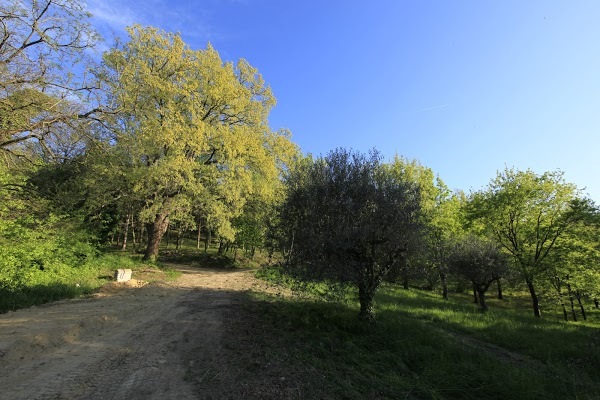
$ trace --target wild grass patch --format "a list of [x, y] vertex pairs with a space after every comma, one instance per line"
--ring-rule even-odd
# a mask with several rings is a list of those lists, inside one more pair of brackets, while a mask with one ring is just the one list
[[[84, 262], [67, 264], [63, 262], [59, 263], [46, 262], [45, 267], [41, 270], [37, 265], [29, 266], [21, 266], [19, 280], [0, 286], [0, 312], [4, 312], [46, 303], [63, 299], [73, 298], [84, 295], [90, 294], [106, 283], [113, 280], [113, 274], [116, 269], [133, 269], [135, 278], [136, 272], [148, 269], [159, 269], [160, 267], [143, 262], [140, 256], [115, 253], [105, 253], [88, 257]], [[178, 272], [167, 268], [164, 272], [167, 277], [176, 277]]]

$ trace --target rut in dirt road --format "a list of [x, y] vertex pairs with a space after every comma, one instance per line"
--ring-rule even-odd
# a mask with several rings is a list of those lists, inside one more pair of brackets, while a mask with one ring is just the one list
[[173, 284], [152, 284], [139, 288], [122, 290], [95, 298], [64, 301], [11, 313], [0, 316], [0, 399], [12, 400], [25, 399], [179, 399], [211, 398], [208, 392], [199, 393], [198, 386], [208, 379], [226, 382], [228, 378], [227, 362], [220, 353], [222, 325], [227, 313], [242, 299], [241, 292], [259, 284], [253, 279], [251, 271], [226, 270], [222, 271], [206, 270], [177, 266], [184, 274]]

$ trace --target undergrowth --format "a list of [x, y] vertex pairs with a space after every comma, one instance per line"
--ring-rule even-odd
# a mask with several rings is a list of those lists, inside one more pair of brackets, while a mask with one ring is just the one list
[[46, 262], [42, 270], [36, 264], [26, 267], [21, 267], [19, 279], [15, 279], [9, 284], [0, 285], [0, 313], [50, 302], [90, 294], [103, 285], [113, 280], [113, 274], [116, 269], [131, 269], [135, 272], [144, 269], [162, 269], [167, 277], [177, 277], [179, 273], [171, 269], [142, 262], [140, 256], [115, 253], [104, 253], [87, 257], [84, 262], [68, 264], [63, 262], [59, 263]]

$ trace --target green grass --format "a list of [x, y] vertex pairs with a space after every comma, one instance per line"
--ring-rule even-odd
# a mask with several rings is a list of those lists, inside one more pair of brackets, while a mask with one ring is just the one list
[[91, 258], [81, 265], [72, 266], [62, 264], [55, 266], [49, 266], [42, 270], [34, 267], [26, 274], [26, 278], [17, 286], [0, 288], [0, 313], [38, 305], [54, 301], [82, 296], [92, 293], [103, 285], [113, 280], [113, 274], [116, 269], [132, 269], [134, 278], [143, 270], [153, 269], [162, 271], [168, 279], [175, 279], [180, 273], [167, 267], [141, 262], [141, 256], [117, 252], [107, 252], [97, 257]]
[[[543, 362], [551, 362], [555, 359], [560, 363], [573, 359], [589, 358], [600, 367], [598, 354], [590, 354], [589, 349], [600, 326], [597, 313], [590, 310], [590, 317], [587, 321], [566, 323], [552, 314], [540, 319], [534, 318], [528, 308], [510, 307], [511, 299], [505, 302], [497, 300], [490, 301], [490, 310], [486, 313], [480, 312], [477, 306], [469, 302], [470, 297], [462, 295], [452, 295], [449, 301], [445, 301], [434, 293], [415, 290], [407, 291], [390, 285], [382, 288], [377, 296], [378, 312], [383, 313], [395, 313], [430, 322], [442, 328], [465, 333], [477, 338], [527, 355]], [[512, 301], [517, 304], [521, 301]]]
[[[380, 289], [376, 299], [377, 324], [371, 326], [362, 324], [357, 320], [358, 306], [355, 295], [349, 291], [340, 302], [326, 302], [318, 296], [319, 289], [311, 288], [312, 298], [275, 298], [257, 293], [251, 306], [262, 326], [252, 336], [259, 346], [269, 346], [270, 358], [285, 359], [288, 364], [306, 372], [302, 382], [298, 382], [299, 391], [311, 398], [309, 387], [320, 388], [312, 398], [414, 398], [437, 399], [588, 399], [600, 398], [600, 362], [598, 345], [600, 324], [595, 314], [587, 323], [565, 323], [555, 318], [535, 319], [527, 309], [510, 306], [521, 303], [520, 299], [490, 302], [491, 312], [481, 313], [466, 295], [453, 295], [447, 302], [435, 293], [413, 290], [403, 290], [391, 284]], [[503, 356], [487, 343], [524, 356], [521, 363]], [[286, 282], [277, 271], [261, 271], [258, 275], [272, 282]]]

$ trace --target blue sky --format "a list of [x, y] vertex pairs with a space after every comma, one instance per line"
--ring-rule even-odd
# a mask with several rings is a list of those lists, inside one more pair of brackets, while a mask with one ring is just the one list
[[336, 147], [349, 147], [362, 151], [375, 147], [391, 158], [396, 153], [431, 167], [452, 189], [479, 190], [505, 166], [537, 171], [564, 170], [566, 179], [582, 188], [600, 203], [600, 22], [600, 1], [464, 1], [398, 0], [364, 1], [186, 0], [158, 1], [89, 0], [87, 9], [95, 15], [93, 22], [104, 36], [123, 35], [125, 26], [138, 23], [180, 33], [192, 48], [201, 49], [210, 41], [224, 60], [246, 59], [259, 70], [279, 101], [269, 120], [273, 128], [289, 128], [304, 153], [322, 154]]

